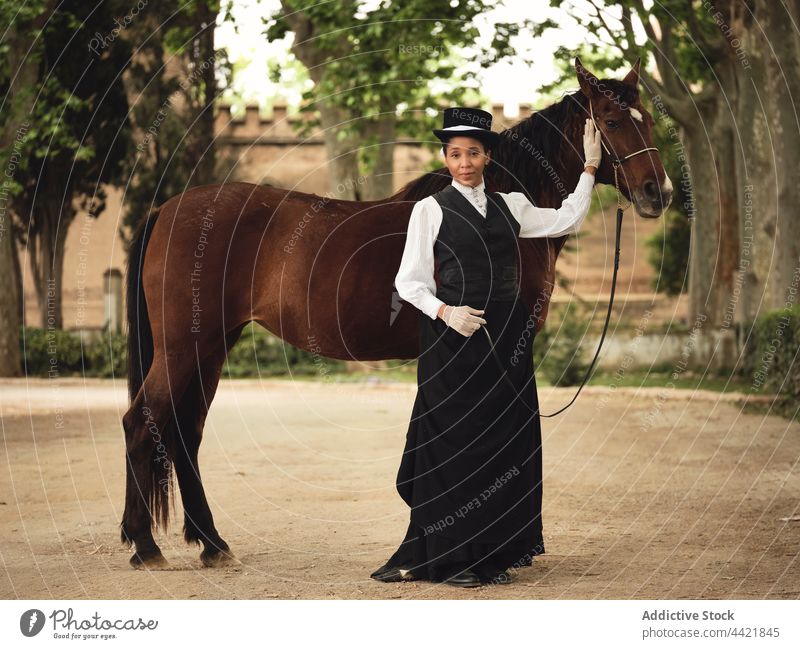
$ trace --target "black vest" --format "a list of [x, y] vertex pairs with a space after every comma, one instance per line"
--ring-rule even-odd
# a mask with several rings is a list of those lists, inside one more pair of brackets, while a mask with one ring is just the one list
[[439, 264], [438, 270], [439, 280], [436, 297], [447, 304], [456, 306], [465, 305], [480, 308], [490, 300], [512, 301], [519, 298], [518, 259], [519, 249], [517, 240], [521, 226], [510, 212], [503, 198], [496, 194], [487, 192], [487, 216], [483, 216], [461, 192], [450, 185], [432, 196], [442, 208], [442, 221], [434, 247], [434, 255]]

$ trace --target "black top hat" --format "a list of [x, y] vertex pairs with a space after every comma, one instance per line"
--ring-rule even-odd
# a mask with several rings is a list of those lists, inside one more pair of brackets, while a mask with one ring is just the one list
[[492, 114], [480, 109], [464, 107], [452, 107], [444, 110], [444, 123], [442, 129], [433, 129], [433, 133], [444, 143], [454, 136], [468, 136], [482, 141], [488, 148], [492, 148], [500, 140], [500, 135], [491, 130], [492, 120]]

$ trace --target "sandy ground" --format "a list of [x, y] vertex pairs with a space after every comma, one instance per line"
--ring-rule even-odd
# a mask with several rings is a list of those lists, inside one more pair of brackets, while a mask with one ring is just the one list
[[[198, 549], [182, 542], [180, 503], [170, 531], [157, 537], [172, 569], [160, 571], [135, 571], [128, 567], [129, 552], [117, 541], [124, 489], [123, 438], [119, 421], [126, 404], [123, 382], [74, 380], [0, 381], [3, 462], [0, 468], [0, 598], [14, 598], [539, 598], [799, 598], [800, 586], [800, 522], [780, 520], [798, 516], [800, 426], [775, 417], [745, 415], [732, 397], [700, 392], [588, 388], [568, 414], [544, 422], [544, 528], [547, 553], [516, 573], [515, 584], [466, 590], [428, 583], [380, 584], [367, 576], [395, 550], [406, 528], [409, 513], [393, 487], [415, 391], [415, 385], [352, 385], [273, 381], [223, 382], [210, 416], [201, 453], [201, 468], [217, 526], [241, 563], [216, 570], [201, 567]], [[570, 390], [541, 390], [544, 411], [567, 401]]]

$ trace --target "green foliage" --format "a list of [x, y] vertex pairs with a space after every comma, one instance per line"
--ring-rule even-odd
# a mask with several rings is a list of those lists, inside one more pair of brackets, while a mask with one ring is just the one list
[[[23, 359], [23, 373], [28, 376], [52, 377], [78, 375], [93, 377], [124, 377], [127, 371], [127, 336], [123, 334], [93, 333], [82, 334], [56, 329], [43, 329], [23, 326], [20, 333], [20, 347]], [[262, 328], [251, 324], [245, 330], [240, 340], [229, 353], [223, 372], [223, 376], [238, 378], [266, 376], [308, 376], [325, 379], [326, 375], [342, 373], [346, 370], [345, 362], [319, 356], [292, 346]]]
[[687, 185], [682, 179], [684, 173], [683, 166], [678, 154], [679, 148], [675, 146], [675, 127], [671, 120], [662, 118], [649, 102], [645, 102], [655, 121], [653, 132], [653, 144], [657, 147], [667, 175], [673, 182], [673, 195], [671, 207], [661, 220], [662, 229], [646, 241], [648, 252], [648, 261], [656, 272], [652, 285], [654, 290], [673, 296], [687, 291], [691, 226], [685, 209], [689, 198], [686, 193]]
[[596, 184], [593, 191], [588, 214], [591, 215], [596, 212], [602, 211], [604, 215], [614, 217], [617, 203], [617, 198], [616, 191], [613, 185], [600, 184]]
[[[4, 98], [4, 109], [0, 113], [0, 126], [4, 130], [2, 158], [7, 159], [12, 150], [17, 175], [7, 188], [6, 207], [13, 218], [11, 231], [16, 241], [27, 247], [33, 279], [43, 314], [46, 277], [56, 280], [48, 303], [57, 327], [61, 322], [61, 281], [65, 239], [78, 210], [83, 210], [93, 217], [105, 211], [107, 185], [121, 183], [122, 161], [129, 154], [130, 132], [125, 117], [129, 108], [122, 73], [133, 50], [125, 39], [112, 35], [111, 26], [125, 4], [117, 0], [102, 3], [74, 3], [33, 2], [20, 14], [20, 3], [0, 2], [0, 21], [5, 53], [0, 58], [0, 93]], [[11, 143], [7, 134], [18, 133]], [[105, 35], [105, 45], [100, 45], [100, 35]]]
[[[213, 49], [213, 32], [220, 6], [219, 0], [199, 3], [186, 3], [175, 0], [149, 4], [146, 12], [128, 28], [130, 38], [137, 43], [138, 55], [127, 65], [127, 83], [136, 98], [128, 117], [134, 130], [133, 151], [125, 163], [126, 184], [123, 224], [119, 235], [128, 244], [130, 235], [155, 207], [192, 186], [216, 181], [217, 162], [213, 136], [213, 103], [217, 94], [217, 81], [221, 89], [229, 87], [233, 67], [225, 51]], [[227, 3], [221, 19], [231, 20], [231, 3]]]
[[125, 335], [119, 334], [86, 335], [82, 338], [79, 334], [57, 329], [42, 329], [31, 327], [21, 327], [20, 346], [22, 359], [22, 371], [27, 376], [39, 376], [55, 378], [60, 376], [77, 375], [100, 377], [124, 376], [127, 365], [127, 339]]
[[[165, 0], [149, 4], [146, 16], [129, 27], [130, 37], [137, 43], [139, 55], [130, 62], [127, 72], [129, 86], [136, 95], [136, 102], [131, 108], [129, 118], [136, 134], [133, 153], [126, 161], [125, 171], [130, 180], [125, 192], [125, 211], [120, 236], [127, 245], [130, 235], [153, 208], [193, 186], [213, 181], [216, 176], [213, 172], [216, 161], [212, 127], [213, 103], [217, 93], [215, 78], [223, 88], [230, 85], [232, 66], [225, 51], [213, 49], [214, 22], [220, 9], [220, 0], [193, 3]], [[222, 20], [231, 20], [231, 3], [226, 3]], [[213, 75], [205, 74], [211, 68]]]
[[98, 337], [93, 337], [84, 347], [84, 366], [86, 375], [98, 377], [127, 377], [127, 336], [123, 334], [113, 334], [105, 333]]
[[534, 363], [537, 370], [550, 384], [558, 387], [577, 385], [582, 381], [589, 364], [584, 358], [582, 347], [589, 323], [585, 306], [575, 301], [571, 301], [564, 308], [561, 314], [552, 306], [545, 325], [536, 337], [534, 345]]
[[620, 54], [611, 48], [590, 46], [582, 42], [577, 48], [570, 48], [563, 46], [556, 48], [553, 58], [553, 65], [558, 71], [558, 75], [553, 82], [539, 87], [540, 99], [536, 108], [543, 108], [558, 100], [566, 93], [578, 90], [579, 86], [574, 65], [575, 58], [579, 57], [584, 66], [600, 78], [618, 78], [620, 71], [629, 67]]
[[678, 295], [686, 291], [688, 280], [688, 272], [691, 226], [685, 215], [677, 211], [669, 210], [662, 218], [662, 228], [646, 240], [646, 244], [649, 264], [657, 271], [652, 280], [652, 286], [654, 290], [672, 296]]
[[29, 327], [22, 327], [20, 341], [23, 366], [23, 373], [28, 376], [56, 376], [78, 372], [82, 369], [81, 341], [78, 337], [68, 332], [56, 329], [48, 330]]
[[235, 378], [245, 377], [296, 375], [317, 375], [322, 379], [326, 374], [344, 371], [346, 366], [343, 361], [325, 358], [300, 349], [293, 346], [260, 327], [250, 324], [244, 331], [239, 341], [229, 353], [222, 375]]
[[314, 85], [303, 94], [304, 103], [300, 111], [311, 115], [306, 127], [317, 127], [316, 113], [322, 101], [342, 109], [355, 118], [337, 125], [338, 136], [358, 143], [359, 164], [366, 174], [373, 168], [381, 136], [378, 125], [390, 115], [398, 137], [407, 136], [431, 141], [430, 129], [436, 127], [440, 118], [432, 107], [465, 103], [479, 93], [478, 70], [516, 54], [511, 40], [524, 29], [535, 33], [550, 21], [496, 24], [491, 44], [483, 49], [471, 47], [480, 37], [475, 18], [501, 4], [496, 0], [453, 2], [449, 0], [407, 0], [403, 2], [383, 1], [367, 10], [354, 3], [310, 3], [299, 0], [285, 0], [278, 11], [267, 21], [267, 38], [271, 41], [283, 39], [291, 30], [296, 36], [292, 52], [307, 65]]
[[[611, 69], [621, 68], [623, 64], [623, 50], [628, 61], [632, 62], [637, 57], [641, 57], [643, 67], [648, 65], [649, 56], [670, 56], [668, 65], [673, 66], [678, 78], [687, 84], [713, 80], [715, 75], [708, 61], [714, 56], [705, 44], [719, 34], [720, 27], [714, 22], [714, 12], [707, 10], [699, 0], [661, 0], [646, 8], [642, 0], [623, 0], [599, 2], [591, 0], [587, 7], [566, 7], [570, 17], [589, 33], [591, 45], [582, 45], [581, 50], [588, 51], [598, 43], [611, 44], [613, 48], [604, 47], [602, 56], [606, 58]], [[675, 51], [673, 56], [658, 51], [659, 44], [654, 36], [653, 22], [670, 29], [669, 40]], [[645, 37], [642, 44], [635, 42], [633, 25], [639, 21], [645, 28]], [[565, 4], [560, 0], [550, 0], [551, 6], [565, 9]]]
[[742, 375], [751, 382], [751, 390], [756, 391], [773, 393], [786, 400], [796, 409], [800, 392], [800, 360], [797, 353], [800, 348], [800, 306], [795, 306], [789, 309], [778, 309], [769, 311], [755, 320], [744, 350]]
[[[31, 50], [27, 55], [39, 59], [39, 84], [27, 117], [30, 124], [24, 140], [19, 144], [25, 170], [47, 176], [48, 191], [59, 195], [59, 201], [70, 202], [63, 193], [98, 195], [98, 201], [104, 198], [99, 185], [117, 179], [120, 169], [120, 160], [128, 151], [129, 131], [119, 117], [127, 112], [127, 103], [120, 72], [131, 55], [131, 46], [119, 37], [98, 56], [87, 45], [97, 33], [106, 34], [120, 6], [116, 1], [100, 7], [75, 5], [55, 11], [44, 20], [38, 14], [48, 11], [48, 3], [37, 2], [35, 12], [28, 20], [38, 19], [43, 25], [41, 38], [31, 40]], [[19, 3], [3, 3], [0, 7], [3, 22], [19, 30], [27, 27], [17, 14]], [[3, 57], [0, 67], [0, 91], [7, 88], [10, 75], [17, 74]], [[32, 193], [41, 188], [31, 181], [28, 188]], [[21, 203], [32, 206], [35, 197], [31, 196], [26, 203], [23, 196]]]

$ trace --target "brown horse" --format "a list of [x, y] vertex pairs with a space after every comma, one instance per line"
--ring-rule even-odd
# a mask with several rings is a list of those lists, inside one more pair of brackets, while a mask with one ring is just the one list
[[[164, 565], [165, 560], [153, 536], [153, 525], [167, 526], [174, 465], [185, 511], [184, 536], [187, 542], [203, 543], [202, 562], [211, 567], [233, 556], [216, 530], [198, 470], [198, 453], [206, 416], [216, 390], [227, 353], [247, 323], [253, 320], [294, 346], [334, 359], [416, 359], [418, 310], [400, 302], [392, 284], [401, 259], [412, 204], [451, 183], [445, 169], [426, 174], [385, 200], [366, 202], [348, 201], [240, 182], [192, 188], [153, 211], [133, 240], [128, 267], [129, 387], [131, 406], [122, 419], [125, 432], [127, 469], [126, 498], [121, 528], [122, 541], [136, 545], [131, 561], [135, 567]], [[485, 177], [489, 191], [522, 191], [539, 206], [556, 207], [575, 186], [582, 169], [582, 136], [590, 105], [607, 147], [618, 157], [650, 145], [653, 120], [638, 101], [638, 61], [623, 80], [599, 80], [575, 61], [580, 89], [505, 131]], [[556, 260], [565, 239], [519, 239], [523, 297], [540, 325], [546, 317]], [[659, 157], [651, 152], [631, 160], [619, 169], [620, 188], [642, 216], [658, 217], [668, 205], [671, 187]], [[605, 155], [597, 174], [597, 182], [613, 183], [612, 161]]]

